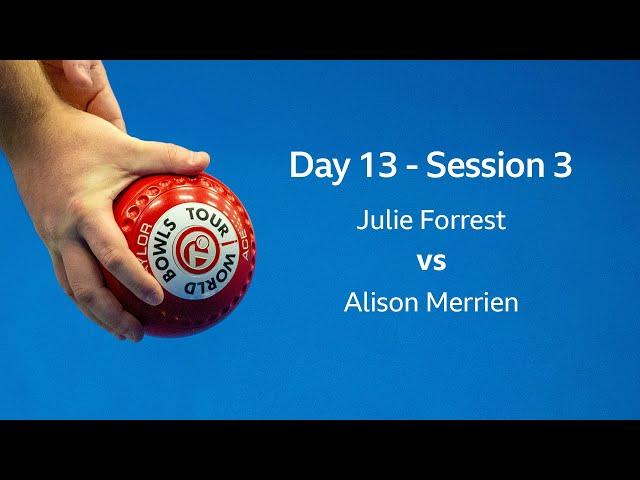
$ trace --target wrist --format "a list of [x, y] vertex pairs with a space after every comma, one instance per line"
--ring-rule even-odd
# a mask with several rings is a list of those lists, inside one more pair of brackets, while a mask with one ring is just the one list
[[56, 99], [41, 99], [31, 104], [28, 112], [17, 121], [10, 124], [4, 129], [0, 145], [5, 152], [10, 164], [14, 167], [17, 162], [28, 161], [41, 146], [47, 144], [55, 133], [59, 120], [67, 105]]
[[51, 111], [57, 109], [62, 102], [53, 90], [38, 61], [1, 61], [0, 66], [0, 147], [10, 156], [29, 145], [32, 135], [39, 131], [40, 126]]

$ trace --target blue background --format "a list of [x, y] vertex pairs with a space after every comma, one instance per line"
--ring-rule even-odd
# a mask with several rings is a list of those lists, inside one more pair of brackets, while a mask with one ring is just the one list
[[[0, 418], [640, 418], [640, 311], [636, 289], [639, 283], [640, 63], [615, 62], [105, 62], [131, 134], [137, 137], [178, 143], [212, 153], [211, 172], [233, 188], [251, 213], [257, 234], [258, 264], [252, 287], [233, 315], [205, 334], [178, 340], [147, 338], [141, 343], [119, 342], [82, 317], [56, 284], [46, 251], [33, 230], [5, 162], [0, 162], [1, 286], [4, 312], [0, 340]], [[558, 149], [572, 153], [574, 172], [568, 179], [522, 179], [430, 180], [421, 172], [400, 171], [394, 179], [363, 179], [359, 157], [365, 151], [395, 151], [401, 164], [423, 163], [425, 154], [438, 148], [453, 156], [493, 156], [502, 148], [508, 155], [552, 157]], [[379, 295], [423, 295], [427, 290], [463, 295], [490, 294], [520, 296], [521, 312], [516, 315], [343, 314], [349, 291], [375, 290]], [[363, 208], [488, 213], [502, 209], [507, 215], [507, 232], [356, 232]], [[352, 168], [340, 188], [316, 179], [290, 179], [289, 152], [304, 149], [318, 156], [353, 156]], [[420, 272], [415, 253], [446, 253], [448, 268], [443, 272]]]

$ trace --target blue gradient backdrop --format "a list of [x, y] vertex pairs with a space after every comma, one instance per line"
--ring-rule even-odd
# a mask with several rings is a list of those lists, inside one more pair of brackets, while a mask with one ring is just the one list
[[[17, 194], [6, 162], [0, 162], [1, 276], [3, 311], [0, 344], [0, 418], [640, 418], [640, 312], [637, 289], [639, 283], [640, 63], [615, 62], [106, 62], [132, 135], [208, 150], [214, 159], [209, 170], [233, 188], [248, 208], [257, 231], [258, 263], [253, 285], [235, 313], [220, 325], [199, 336], [172, 341], [147, 338], [140, 345], [118, 342], [83, 318], [57, 286], [45, 248], [38, 239]], [[366, 179], [352, 171], [339, 189], [317, 180], [289, 178], [289, 151], [300, 149], [319, 155], [348, 155], [357, 158], [365, 151], [393, 150], [401, 163], [422, 163], [425, 154], [437, 148], [461, 156], [506, 154], [551, 156], [557, 149], [572, 152], [574, 174], [567, 180], [428, 180], [419, 172], [402, 171], [394, 180]], [[344, 303], [351, 289], [401, 295], [421, 295], [429, 289], [467, 295], [490, 293], [519, 295], [520, 315], [343, 315]], [[492, 212], [501, 208], [508, 216], [506, 232], [430, 232], [361, 233], [354, 230], [363, 209], [388, 208], [414, 211], [424, 207], [453, 212]], [[431, 251], [446, 252], [448, 269], [441, 273], [419, 271], [414, 254]]]

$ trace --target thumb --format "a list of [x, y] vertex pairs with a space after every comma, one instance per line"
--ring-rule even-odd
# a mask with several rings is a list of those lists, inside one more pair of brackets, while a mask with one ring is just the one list
[[170, 173], [186, 175], [194, 175], [200, 173], [209, 165], [210, 159], [209, 155], [205, 152], [195, 152], [174, 144], [150, 141], [140, 141], [140, 155], [136, 158], [132, 170], [139, 175], [145, 175], [163, 173]]

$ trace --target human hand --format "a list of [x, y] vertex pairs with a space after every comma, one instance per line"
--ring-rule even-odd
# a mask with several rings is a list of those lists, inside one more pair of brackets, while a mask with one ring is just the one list
[[63, 100], [76, 108], [98, 116], [111, 123], [126, 133], [126, 129], [121, 110], [109, 82], [105, 68], [100, 60], [46, 60], [41, 62], [44, 71], [49, 81], [56, 92]]
[[140, 299], [152, 305], [157, 305], [163, 301], [163, 288], [142, 266], [130, 250], [113, 217], [112, 201], [127, 185], [140, 176], [156, 173], [196, 174], [208, 167], [209, 155], [203, 152], [194, 152], [171, 144], [143, 141], [129, 136], [108, 121], [58, 101], [31, 125], [24, 129], [7, 152], [18, 188], [38, 233], [48, 248], [59, 283], [84, 314], [121, 339], [127, 338], [138, 342], [143, 336], [143, 328], [136, 318], [126, 311], [105, 284], [97, 260]]

